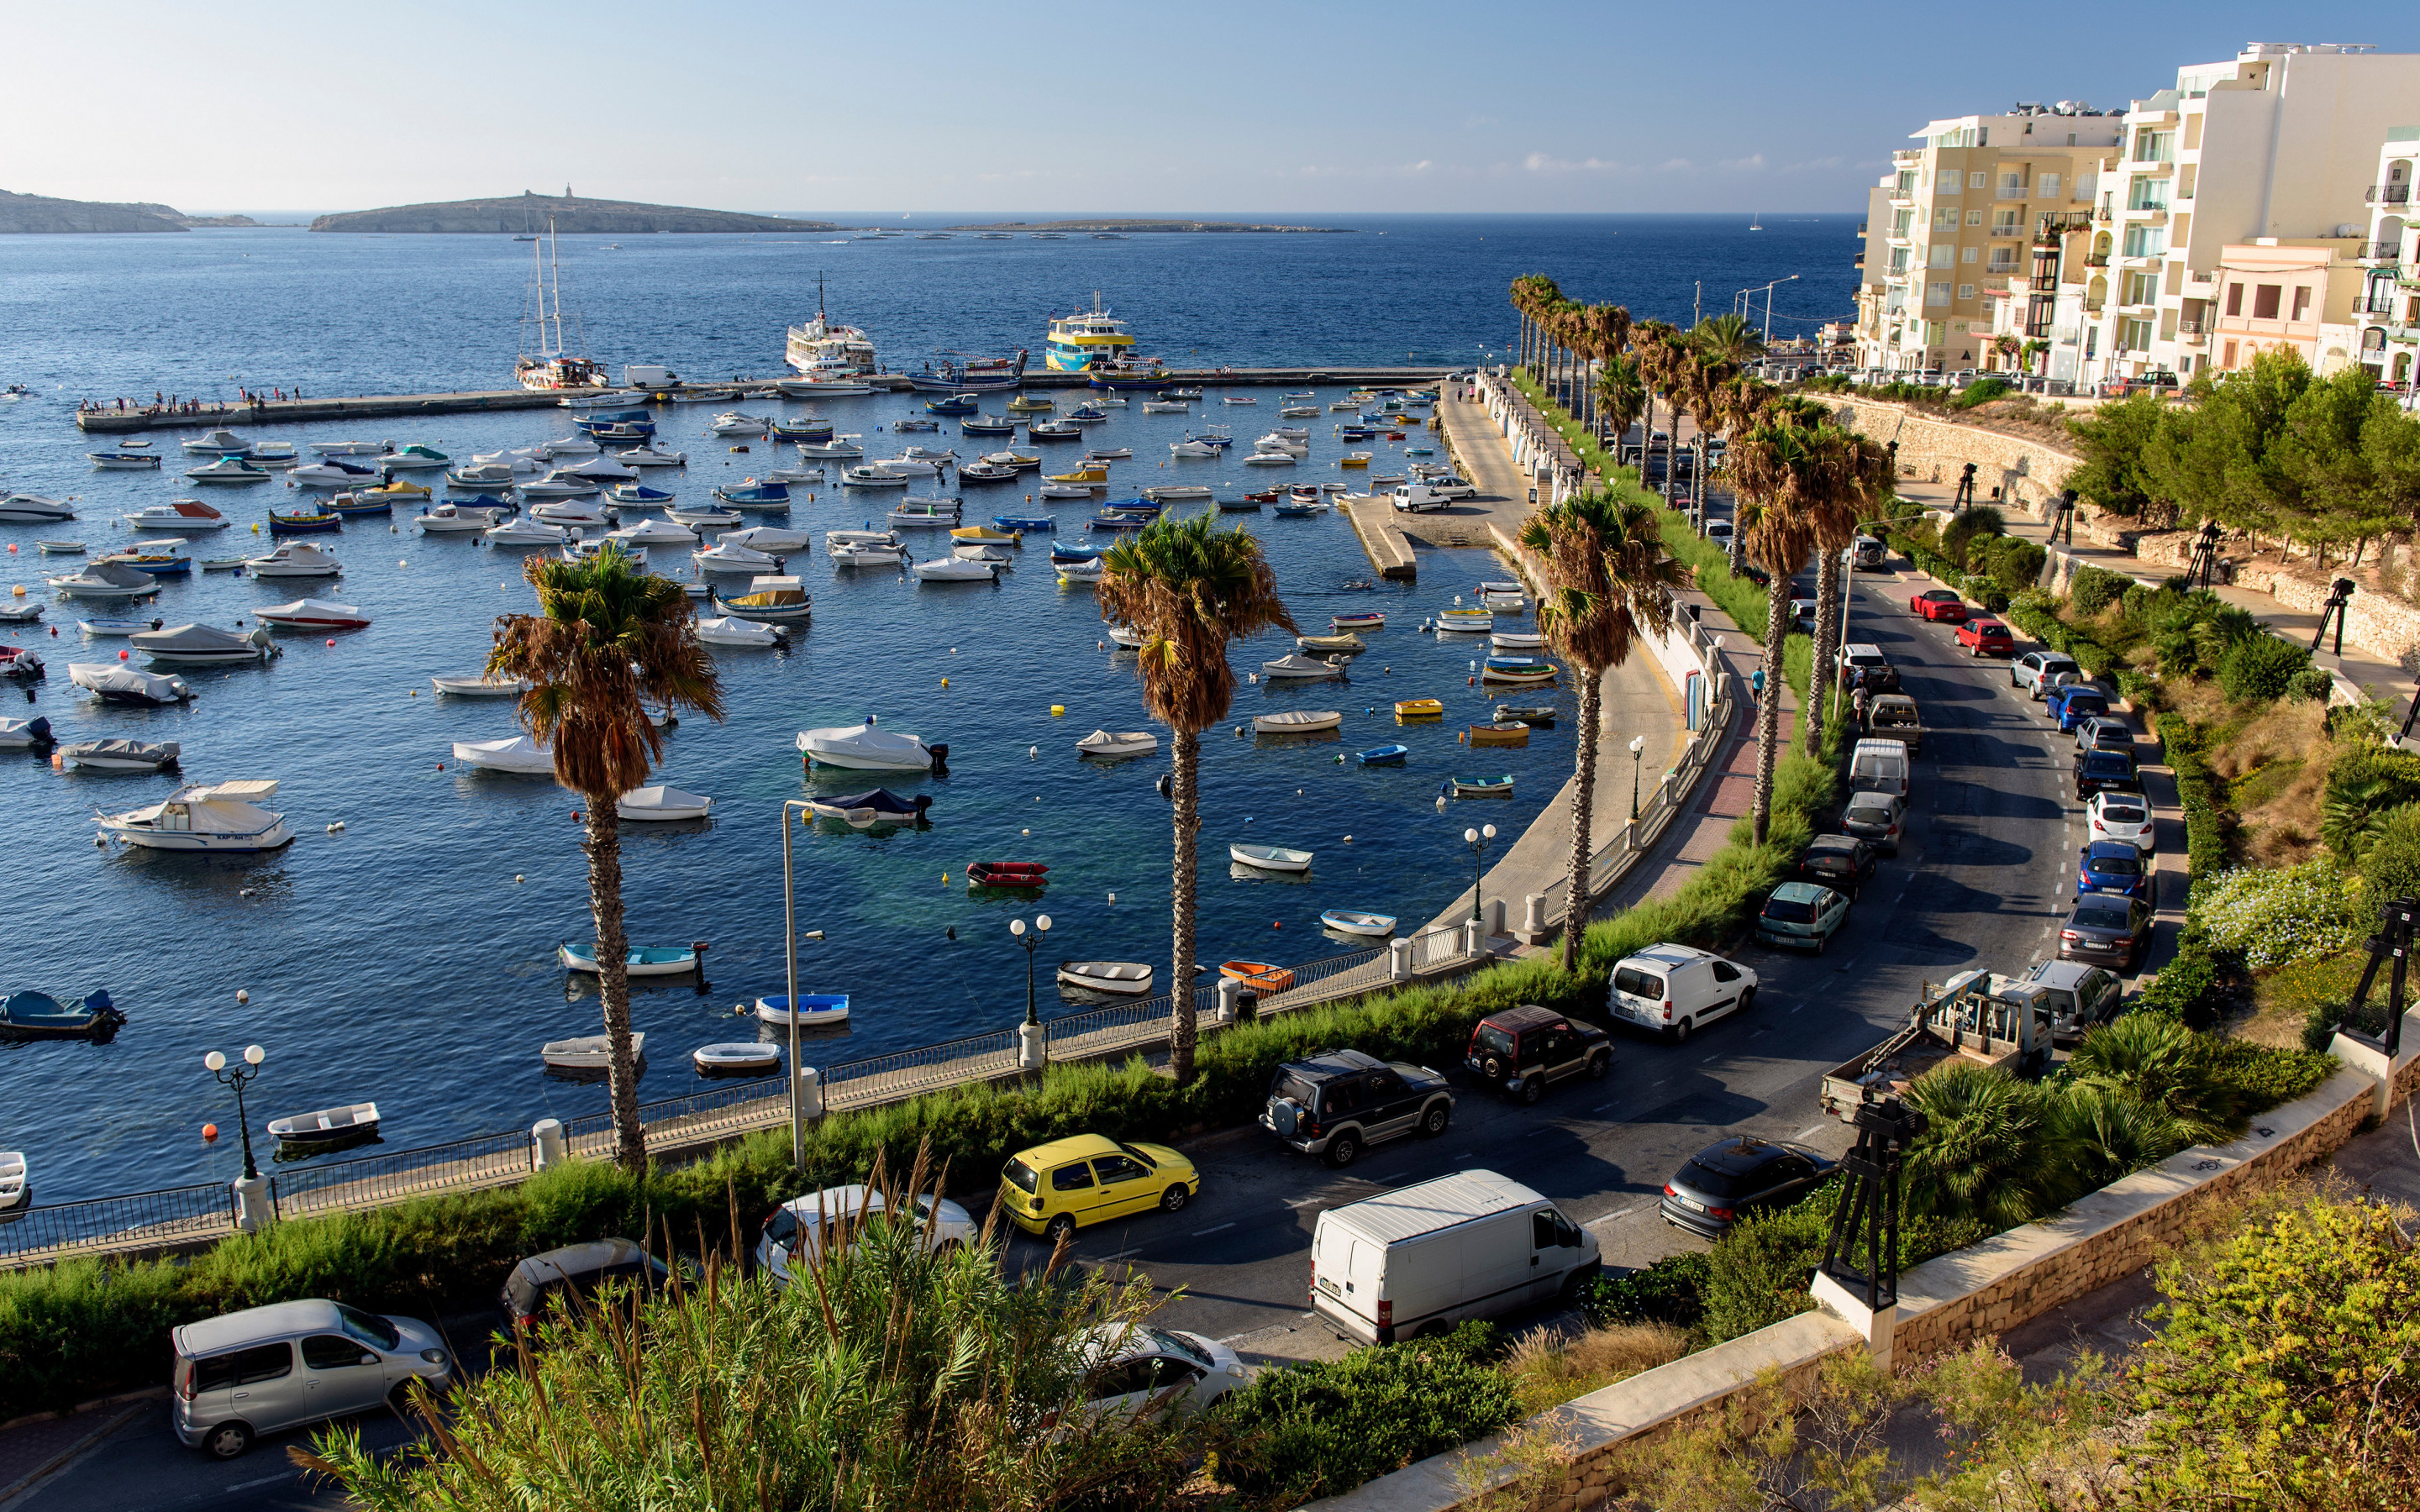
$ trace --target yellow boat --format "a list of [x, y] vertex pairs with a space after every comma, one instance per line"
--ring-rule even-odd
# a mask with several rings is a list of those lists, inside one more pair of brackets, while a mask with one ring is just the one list
[[1094, 484], [1107, 482], [1109, 471], [1104, 467], [1088, 467], [1063, 474], [1047, 475], [1047, 481], [1067, 484]]
[[954, 527], [949, 533], [955, 539], [973, 542], [1021, 544], [1021, 533], [1003, 532], [988, 526]]
[[393, 500], [410, 497], [431, 498], [431, 491], [429, 487], [402, 480], [396, 480], [384, 485], [352, 490], [357, 497]]
[[1340, 466], [1348, 469], [1360, 468], [1365, 469], [1369, 467], [1371, 462], [1371, 453], [1351, 453], [1340, 459]]
[[1399, 718], [1429, 718], [1441, 717], [1444, 711], [1442, 701], [1433, 698], [1400, 701], [1394, 704], [1394, 712]]
[[1467, 743], [1474, 747], [1486, 746], [1525, 747], [1528, 744], [1530, 732], [1529, 725], [1516, 721], [1470, 726], [1467, 732]]
[[1054, 402], [1048, 399], [1020, 393], [1006, 403], [1005, 409], [1016, 412], [1048, 412], [1055, 409]]

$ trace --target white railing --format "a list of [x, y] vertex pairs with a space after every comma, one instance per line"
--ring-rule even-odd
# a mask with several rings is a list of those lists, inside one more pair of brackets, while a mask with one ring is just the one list
[[1466, 957], [1468, 931], [1465, 925], [1435, 926], [1410, 937], [1410, 969], [1415, 973], [1432, 970], [1459, 962]]

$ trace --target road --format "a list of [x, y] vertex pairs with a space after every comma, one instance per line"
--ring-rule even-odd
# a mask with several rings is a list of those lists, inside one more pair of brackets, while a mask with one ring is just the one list
[[[1473, 1088], [1455, 1067], [1460, 1101], [1447, 1134], [1380, 1147], [1342, 1174], [1284, 1149], [1251, 1129], [1209, 1137], [1193, 1148], [1204, 1178], [1200, 1197], [1180, 1215], [1153, 1214], [1083, 1232], [1076, 1253], [1087, 1264], [1130, 1266], [1171, 1301], [1167, 1322], [1279, 1358], [1320, 1352], [1326, 1335], [1306, 1319], [1310, 1237], [1321, 1209], [1460, 1168], [1494, 1168], [1534, 1186], [1599, 1235], [1608, 1265], [1634, 1266], [1699, 1243], [1663, 1224], [1654, 1208], [1664, 1181], [1694, 1150], [1730, 1133], [1798, 1139], [1837, 1153], [1850, 1143], [1846, 1126], [1822, 1116], [1815, 1095], [1820, 1072], [1879, 1041], [1905, 1013], [1923, 984], [1974, 965], [2015, 973], [2050, 950], [2073, 885], [2068, 864], [2080, 841], [2068, 745], [2009, 684], [2004, 663], [1967, 659], [1947, 627], [1907, 618], [1909, 584], [1889, 571], [1856, 577], [1850, 639], [1876, 642], [1898, 666], [1927, 723], [1906, 845], [1882, 867], [1827, 955], [1809, 957], [1749, 948], [1738, 957], [1761, 978], [1755, 1008], [1676, 1046], [1617, 1029], [1617, 1066], [1604, 1081], [1565, 1083], [1530, 1109]], [[309, 1488], [283, 1460], [284, 1435], [231, 1465], [214, 1465], [178, 1446], [166, 1432], [164, 1405], [143, 1411], [65, 1470], [0, 1506], [0, 1512], [102, 1512], [343, 1506], [335, 1489]], [[366, 1429], [382, 1448], [403, 1441], [401, 1425], [374, 1417]], [[1013, 1239], [1011, 1262], [1038, 1263], [1040, 1243]]]

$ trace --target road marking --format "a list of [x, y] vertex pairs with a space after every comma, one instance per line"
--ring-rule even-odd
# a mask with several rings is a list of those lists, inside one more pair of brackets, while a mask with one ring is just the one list
[[1614, 1105], [1614, 1103], [1608, 1103], [1597, 1104], [1590, 1110], [1591, 1113], [1600, 1112]]
[[1477, 1152], [1473, 1151], [1465, 1151], [1457, 1153], [1450, 1158], [1457, 1161], [1472, 1157]]
[[1317, 1194], [1312, 1196], [1287, 1201], [1284, 1205], [1290, 1209], [1297, 1209], [1332, 1199], [1326, 1194]]
[[1817, 1133], [1823, 1131], [1827, 1126], [1827, 1122], [1820, 1122], [1801, 1131], [1792, 1136], [1793, 1141], [1803, 1141]]
[[1232, 1221], [1201, 1230], [1194, 1231], [1193, 1237], [1203, 1237], [1235, 1227], [1235, 1223]]
[[1106, 1264], [1131, 1257], [1141, 1253], [1140, 1248], [1137, 1247], [1103, 1257], [1095, 1263]]
[[233, 1485], [226, 1488], [227, 1491], [240, 1491], [286, 1481], [295, 1478], [299, 1472], [289, 1472]]

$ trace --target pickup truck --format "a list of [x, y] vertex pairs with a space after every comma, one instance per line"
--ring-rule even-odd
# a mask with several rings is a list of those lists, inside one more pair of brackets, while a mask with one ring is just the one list
[[1912, 1083], [1946, 1060], [1961, 1057], [1982, 1065], [2003, 1067], [2017, 1076], [2039, 1076], [2050, 1067], [2058, 999], [2052, 985], [1972, 969], [1954, 976], [1936, 992], [1929, 982], [1905, 1025], [1882, 1042], [1824, 1073], [1818, 1093], [1823, 1112], [1853, 1123], [1861, 1103], [1904, 1095]]

